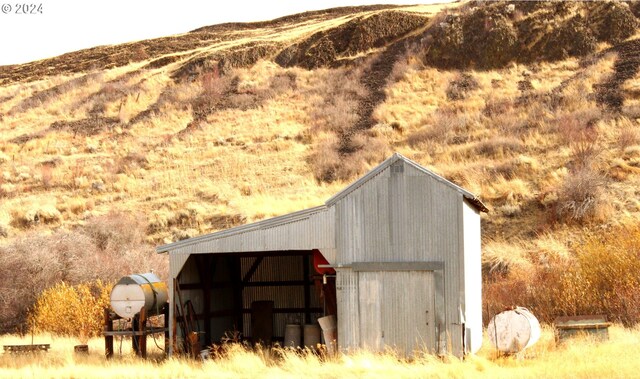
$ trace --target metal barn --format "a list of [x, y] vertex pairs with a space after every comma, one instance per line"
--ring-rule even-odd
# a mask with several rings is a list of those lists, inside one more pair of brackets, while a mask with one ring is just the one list
[[[233, 333], [254, 341], [283, 341], [287, 323], [312, 323], [325, 314], [336, 314], [338, 327], [337, 343], [340, 349], [361, 348], [379, 350], [391, 347], [409, 356], [417, 349], [460, 356], [479, 349], [482, 338], [480, 212], [488, 210], [476, 196], [399, 154], [395, 154], [370, 172], [328, 200], [321, 206], [250, 224], [157, 247], [158, 253], [168, 253], [170, 258], [170, 295], [174, 304], [178, 293], [182, 303], [190, 303], [202, 347], [217, 342]], [[181, 335], [180, 325], [176, 325], [175, 306], [171, 308], [172, 340]]]

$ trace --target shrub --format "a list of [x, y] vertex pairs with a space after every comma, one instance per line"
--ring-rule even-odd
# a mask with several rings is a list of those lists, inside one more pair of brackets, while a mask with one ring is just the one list
[[[353, 179], [355, 176], [363, 174], [367, 165], [372, 165], [380, 163], [387, 155], [389, 151], [389, 147], [384, 137], [370, 135], [370, 132], [365, 134], [358, 134], [348, 137], [348, 141], [342, 141], [333, 136], [327, 138], [319, 142], [310, 158], [316, 180], [329, 183], [339, 180], [346, 181]], [[340, 151], [347, 148], [351, 153], [344, 153]]]
[[48, 332], [59, 335], [80, 337], [81, 341], [85, 342], [89, 338], [101, 336], [103, 328], [103, 309], [109, 306], [112, 284], [103, 282], [99, 279], [94, 281], [72, 285], [60, 282], [42, 292], [39, 296], [30, 315], [30, 323], [38, 332]]
[[547, 59], [554, 60], [565, 59], [569, 57], [582, 57], [595, 51], [597, 47], [597, 42], [596, 38], [584, 19], [581, 15], [576, 15], [559, 27], [554, 35], [548, 35], [544, 42], [544, 46], [540, 46], [544, 55]]
[[501, 67], [510, 62], [514, 57], [514, 53], [518, 40], [518, 38], [516, 30], [508, 19], [502, 15], [498, 14], [491, 14], [491, 11], [483, 9], [477, 9], [465, 18], [463, 22], [463, 56], [469, 61], [474, 62], [479, 68], [492, 68]]
[[579, 170], [585, 167], [591, 167], [602, 150], [599, 143], [599, 133], [596, 125], [598, 120], [599, 114], [591, 111], [577, 112], [560, 117], [556, 122], [559, 132], [564, 141], [568, 144], [571, 149], [571, 156], [570, 169], [575, 170]]
[[620, 149], [623, 152], [629, 147], [640, 144], [640, 133], [631, 122], [628, 118], [621, 118], [618, 122], [618, 126], [620, 129], [617, 142]]
[[61, 214], [54, 204], [44, 203], [46, 204], [30, 204], [26, 205], [22, 208], [14, 209], [11, 210], [12, 220], [12, 226], [20, 228], [28, 228], [40, 224], [58, 224], [61, 220]]
[[447, 68], [460, 66], [460, 55], [463, 51], [464, 35], [463, 37], [462, 18], [458, 15], [446, 15], [441, 22], [435, 22], [435, 26], [429, 35], [422, 40], [421, 43], [426, 51], [426, 60], [439, 66]]
[[117, 174], [125, 173], [129, 173], [134, 170], [141, 168], [145, 169], [149, 168], [149, 163], [147, 159], [144, 154], [136, 152], [132, 152], [119, 159], [117, 163], [114, 168], [114, 172]]
[[479, 88], [479, 84], [470, 74], [466, 73], [462, 73], [459, 78], [450, 82], [446, 92], [447, 98], [450, 100], [462, 100], [467, 98], [469, 92]]
[[603, 313], [608, 315], [610, 319], [621, 322], [626, 325], [637, 324], [640, 320], [640, 228], [621, 227], [610, 231], [605, 230], [589, 237], [582, 245], [578, 246], [576, 255], [577, 261], [576, 272], [566, 278], [565, 288], [576, 304], [577, 312], [582, 313]]
[[522, 152], [523, 150], [523, 145], [521, 141], [517, 139], [508, 137], [499, 137], [497, 138], [489, 139], [478, 142], [473, 149], [476, 154], [491, 157], [502, 157], [508, 154]]
[[0, 248], [0, 314], [0, 333], [13, 331], [25, 322], [28, 309], [33, 305], [41, 292], [59, 282], [71, 285], [90, 282], [96, 279], [107, 281], [114, 281], [125, 275], [138, 272], [147, 272], [153, 268], [161, 278], [166, 278], [168, 269], [166, 258], [155, 253], [153, 247], [144, 242], [146, 224], [140, 218], [122, 213], [114, 213], [90, 219], [85, 226], [72, 231], [59, 231], [49, 235], [33, 233], [24, 236]]
[[599, 18], [602, 18], [601, 22], [593, 26], [598, 36], [598, 40], [609, 42], [613, 44], [619, 43], [634, 34], [638, 26], [638, 21], [627, 4], [616, 3], [612, 2], [607, 2], [599, 4], [590, 11]]
[[515, 305], [521, 305], [530, 308], [541, 321], [552, 322], [556, 316], [565, 315], [605, 314], [609, 319], [629, 326], [640, 323], [640, 224], [629, 227], [619, 227], [608, 230], [588, 231], [588, 235], [583, 242], [575, 245], [569, 259], [535, 262], [525, 270], [512, 269], [508, 271], [486, 272], [483, 290], [486, 322], [496, 313]]
[[105, 251], [124, 252], [141, 243], [144, 237], [144, 227], [142, 219], [135, 216], [117, 212], [112, 212], [105, 215], [92, 218], [86, 224], [81, 232], [91, 238], [99, 249]]
[[589, 167], [584, 167], [578, 170], [570, 172], [563, 182], [558, 195], [558, 201], [555, 210], [559, 221], [583, 223], [590, 221], [601, 220], [605, 218], [608, 207], [604, 197], [604, 189], [606, 181], [603, 175], [597, 171]]
[[338, 180], [338, 172], [342, 163], [340, 155], [337, 150], [337, 138], [332, 136], [321, 141], [314, 146], [314, 151], [310, 157], [312, 165], [314, 176], [319, 182], [325, 182], [329, 183]]

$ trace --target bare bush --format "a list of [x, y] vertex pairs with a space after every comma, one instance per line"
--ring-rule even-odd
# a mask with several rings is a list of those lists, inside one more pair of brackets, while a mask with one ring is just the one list
[[588, 112], [576, 112], [559, 118], [556, 120], [558, 131], [563, 139], [571, 147], [571, 156], [572, 160], [570, 169], [575, 170], [580, 170], [585, 167], [591, 167], [602, 150], [599, 141], [599, 133], [597, 127], [597, 123], [599, 114]]
[[367, 92], [363, 85], [359, 82], [359, 73], [355, 72], [349, 72], [345, 70], [337, 70], [327, 74], [326, 79], [320, 87], [316, 89], [319, 95], [312, 111], [311, 115], [315, 122], [312, 130], [314, 133], [323, 132], [344, 133], [359, 120], [358, 107], [359, 100], [366, 96]]
[[512, 99], [502, 99], [490, 98], [485, 102], [485, 107], [483, 111], [483, 114], [488, 117], [493, 117], [505, 114], [512, 111], [514, 105]]
[[362, 130], [355, 127], [361, 119], [361, 101], [367, 95], [367, 91], [360, 81], [361, 72], [357, 70], [332, 70], [327, 76], [327, 80], [313, 92], [317, 97], [316, 103], [311, 115], [315, 122], [312, 128], [312, 137], [320, 135], [320, 141], [316, 142], [314, 151], [309, 157], [309, 161], [312, 165], [315, 178], [322, 182], [332, 182], [338, 180], [349, 180], [354, 176], [362, 173], [367, 164], [373, 162], [379, 163], [379, 157], [387, 152], [385, 139], [370, 130]]
[[640, 262], [640, 226], [622, 227], [589, 234], [583, 243], [576, 245], [569, 260], [549, 262], [545, 265], [535, 261], [527, 270], [511, 270], [495, 272], [487, 272], [484, 278], [483, 294], [487, 320], [496, 313], [511, 306], [524, 305], [531, 309], [541, 321], [552, 322], [555, 317], [563, 315], [606, 314], [610, 320], [620, 322], [626, 325], [634, 325], [640, 322]]
[[117, 164], [113, 167], [116, 174], [127, 173], [135, 169], [139, 168], [143, 168], [147, 169], [149, 164], [148, 160], [143, 154], [136, 152], [132, 152], [118, 160]]
[[566, 222], [576, 222], [581, 223], [603, 219], [607, 212], [608, 208], [604, 195], [604, 188], [606, 184], [606, 179], [601, 173], [589, 167], [584, 167], [576, 171], [571, 172], [565, 179], [558, 194], [558, 201], [555, 210], [558, 220]]
[[417, 131], [410, 134], [407, 138], [407, 142], [410, 146], [415, 147], [430, 141], [434, 142], [452, 144], [460, 144], [468, 141], [469, 137], [469, 132], [476, 120], [476, 116], [447, 109], [439, 109], [433, 119], [433, 125], [427, 125]]
[[338, 152], [338, 142], [336, 136], [331, 136], [317, 143], [310, 158], [312, 165], [314, 176], [318, 181], [325, 182], [332, 182], [338, 180], [338, 172], [342, 164], [340, 155]]
[[270, 88], [278, 94], [296, 90], [297, 88], [297, 76], [296, 72], [292, 71], [287, 71], [281, 74], [277, 74], [272, 77], [269, 84]]
[[618, 123], [622, 124], [621, 129], [618, 136], [618, 145], [621, 151], [625, 151], [629, 147], [634, 146], [640, 144], [640, 133], [631, 123], [628, 119], [624, 118]]
[[462, 100], [467, 98], [469, 93], [470, 92], [479, 88], [479, 83], [470, 74], [466, 73], [462, 73], [459, 78], [450, 82], [446, 92], [447, 98], [450, 100]]
[[515, 138], [501, 137], [485, 140], [477, 143], [473, 149], [476, 154], [492, 157], [502, 157], [509, 154], [518, 153], [523, 151], [524, 147], [521, 141]]
[[53, 177], [54, 165], [47, 163], [43, 163], [40, 168], [41, 169], [41, 173], [42, 183], [44, 187], [48, 189], [52, 186]]
[[70, 232], [60, 231], [50, 235], [31, 233], [0, 248], [0, 296], [0, 332], [14, 331], [17, 327], [24, 323], [27, 311], [34, 303], [41, 292], [58, 282], [62, 282], [73, 285], [98, 279], [106, 281], [113, 281], [124, 275], [154, 269], [162, 278], [166, 278], [168, 270], [166, 258], [155, 254], [154, 249], [143, 241], [146, 225], [141, 219], [129, 215], [113, 213], [105, 216], [90, 219], [87, 225]]

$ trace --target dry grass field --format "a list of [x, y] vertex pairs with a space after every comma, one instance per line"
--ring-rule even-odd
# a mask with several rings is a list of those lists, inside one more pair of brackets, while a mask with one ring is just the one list
[[[108, 362], [103, 356], [104, 349], [103, 340], [94, 339], [89, 342], [89, 356], [74, 355], [73, 347], [78, 341], [72, 339], [39, 335], [35, 337], [36, 343], [52, 343], [50, 352], [19, 356], [6, 354], [0, 355], [0, 378], [113, 378], [128, 377], [156, 379], [161, 378], [203, 378], [207, 377], [224, 378], [343, 378], [630, 378], [637, 377], [640, 367], [640, 361], [636, 359], [640, 351], [640, 330], [613, 326], [610, 330], [610, 341], [600, 342], [587, 337], [574, 339], [557, 346], [551, 329], [544, 328], [541, 340], [520, 356], [498, 357], [487, 340], [477, 356], [471, 356], [463, 361], [451, 357], [440, 358], [419, 354], [412, 360], [400, 359], [391, 352], [376, 354], [360, 351], [329, 358], [289, 351], [257, 352], [248, 351], [240, 346], [230, 348], [229, 354], [223, 357], [202, 362], [181, 358], [164, 359], [150, 338], [149, 343], [150, 359], [145, 361], [132, 356], [129, 340], [123, 343], [122, 354], [117, 353], [120, 344], [116, 343], [116, 357]], [[30, 338], [7, 335], [0, 337], [0, 344], [30, 343]]]

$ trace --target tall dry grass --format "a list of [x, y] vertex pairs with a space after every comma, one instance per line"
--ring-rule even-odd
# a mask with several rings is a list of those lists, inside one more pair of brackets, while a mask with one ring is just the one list
[[[73, 339], [44, 335], [35, 336], [35, 343], [51, 343], [52, 347], [49, 352], [30, 356], [4, 354], [0, 356], [0, 378], [115, 378], [119, 377], [160, 378], [339, 378], [524, 378], [594, 378], [614, 377], [618, 378], [635, 377], [640, 367], [640, 361], [632, 358], [640, 354], [640, 330], [613, 326], [610, 330], [610, 341], [601, 342], [585, 337], [578, 337], [564, 344], [555, 344], [552, 328], [545, 327], [540, 341], [522, 354], [509, 357], [498, 356], [486, 338], [482, 348], [476, 356], [469, 356], [463, 361], [450, 357], [439, 358], [429, 355], [418, 354], [409, 360], [398, 356], [391, 351], [380, 353], [356, 351], [330, 358], [309, 354], [302, 354], [287, 350], [265, 351], [252, 351], [240, 346], [232, 346], [224, 357], [203, 361], [196, 361], [180, 358], [163, 359], [162, 354], [152, 341], [147, 341], [151, 359], [144, 361], [132, 355], [130, 341], [123, 341], [121, 355], [119, 341], [115, 343], [116, 357], [108, 362], [103, 356], [104, 350], [103, 339], [89, 340], [89, 356], [74, 355], [72, 346], [79, 342]], [[30, 343], [30, 336], [5, 335], [0, 337], [0, 344]]]

